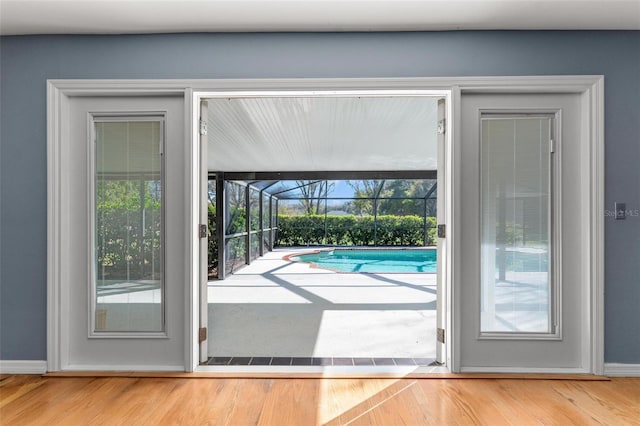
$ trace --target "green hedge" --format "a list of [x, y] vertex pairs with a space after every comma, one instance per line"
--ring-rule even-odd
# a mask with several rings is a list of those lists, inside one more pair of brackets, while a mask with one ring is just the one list
[[[97, 206], [96, 225], [96, 245], [97, 263], [100, 279], [145, 279], [161, 273], [160, 233], [161, 225], [161, 213], [158, 204], [151, 204], [143, 211], [139, 208], [131, 208], [127, 206], [113, 206], [105, 204]], [[144, 214], [144, 219], [140, 216]]]
[[216, 232], [217, 227], [216, 218], [216, 210], [214, 205], [210, 204], [208, 206], [208, 263], [210, 272], [218, 266], [218, 244]]
[[325, 215], [279, 215], [276, 245], [281, 246], [330, 245], [342, 245], [365, 246], [377, 245], [382, 246], [411, 246], [434, 245], [436, 240], [436, 221], [434, 217], [427, 217], [427, 240], [425, 245], [424, 236], [424, 223], [422, 217], [412, 215], [408, 216], [384, 215], [377, 217], [377, 230], [374, 226], [374, 218], [370, 216], [357, 216], [351, 215], [326, 217], [326, 233], [325, 231]]

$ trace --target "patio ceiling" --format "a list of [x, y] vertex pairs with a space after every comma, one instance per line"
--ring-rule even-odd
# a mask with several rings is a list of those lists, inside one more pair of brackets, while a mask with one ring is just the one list
[[257, 171], [306, 171], [403, 171], [436, 170], [437, 158], [437, 97], [324, 97], [302, 98], [249, 98], [214, 99], [208, 100], [208, 166], [210, 171], [238, 172]]

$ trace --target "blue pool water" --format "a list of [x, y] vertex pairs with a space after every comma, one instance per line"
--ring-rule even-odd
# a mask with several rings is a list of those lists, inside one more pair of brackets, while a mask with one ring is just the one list
[[290, 260], [315, 264], [320, 268], [343, 272], [386, 273], [436, 273], [436, 250], [432, 249], [336, 249], [290, 257]]

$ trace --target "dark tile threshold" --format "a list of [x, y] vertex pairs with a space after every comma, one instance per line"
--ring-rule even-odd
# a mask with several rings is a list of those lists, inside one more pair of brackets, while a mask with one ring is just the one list
[[250, 366], [248, 365], [263, 366], [429, 366], [436, 365], [434, 359], [428, 358], [394, 358], [376, 357], [372, 358], [362, 357], [243, 357], [216, 356], [209, 358], [207, 365]]

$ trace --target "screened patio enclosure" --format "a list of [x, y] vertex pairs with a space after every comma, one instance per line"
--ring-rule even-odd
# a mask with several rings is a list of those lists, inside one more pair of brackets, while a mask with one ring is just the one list
[[276, 247], [365, 246], [422, 246], [434, 244], [435, 225], [438, 113], [444, 102], [442, 96], [407, 94], [365, 96], [274, 96], [220, 97], [208, 99], [202, 105], [202, 120], [206, 123], [207, 157], [209, 176], [209, 276], [222, 278]]
[[436, 274], [338, 273], [289, 260], [288, 256], [325, 247], [425, 246], [435, 245], [439, 123], [444, 104], [443, 94], [394, 94], [387, 92], [366, 94], [326, 94], [298, 97], [291, 93], [243, 94], [239, 97], [224, 97], [223, 92], [201, 103], [201, 123], [205, 128], [209, 210], [209, 279], [206, 293], [207, 361], [209, 365], [317, 365], [354, 365], [380, 356], [382, 364], [409, 362], [413, 365], [427, 365], [436, 358]]
[[246, 265], [276, 247], [315, 247], [338, 246], [365, 247], [396, 247], [435, 246], [436, 230], [436, 180], [435, 171], [399, 172], [278, 172], [249, 173], [235, 172], [209, 173], [209, 277], [221, 279]]

